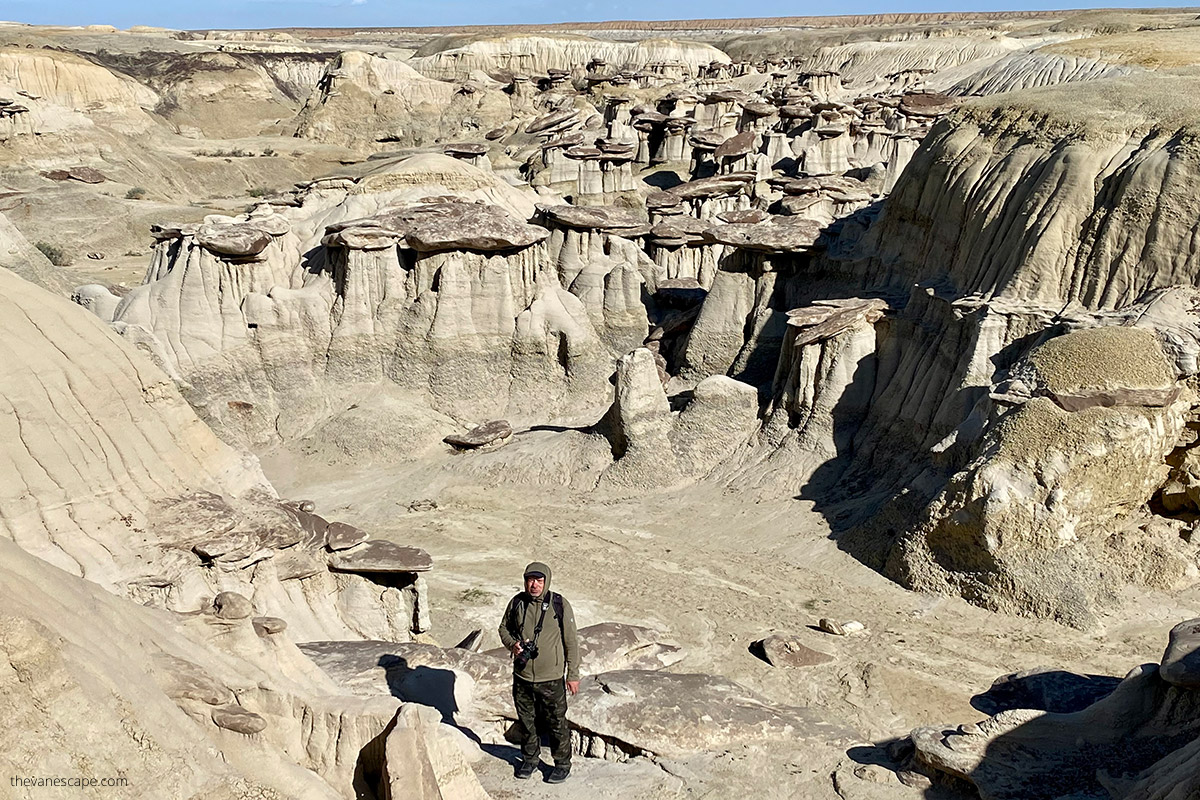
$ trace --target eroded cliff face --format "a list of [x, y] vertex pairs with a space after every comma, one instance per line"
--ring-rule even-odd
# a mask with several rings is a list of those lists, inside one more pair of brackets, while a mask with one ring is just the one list
[[[316, 189], [292, 216], [266, 210], [243, 219], [163, 230], [146, 283], [121, 302], [114, 319], [127, 338], [143, 343], [187, 386], [186, 394], [207, 420], [231, 438], [253, 444], [293, 439], [384, 385], [413, 400], [410, 414], [440, 425], [449, 417], [467, 420], [507, 415], [533, 419], [585, 413], [607, 403], [614, 347], [639, 345], [648, 330], [641, 290], [654, 265], [621, 237], [568, 229], [552, 232], [522, 221], [499, 206], [470, 203], [461, 197], [435, 203], [398, 200], [407, 191], [402, 170], [389, 195], [399, 205], [387, 206], [387, 186], [362, 186], [340, 195], [347, 208], [372, 193], [376, 216], [355, 218]], [[504, 194], [492, 177], [446, 156], [424, 157], [427, 180], [416, 185], [428, 192], [439, 168]], [[428, 426], [422, 438], [395, 445], [419, 450], [444, 436]], [[314, 227], [323, 228], [317, 243], [301, 238]], [[314, 226], [313, 219], [340, 221]]]
[[[935, 127], [874, 223], [862, 237], [834, 243], [816, 274], [841, 268], [864, 290], [889, 296], [898, 310], [881, 330], [872, 400], [852, 443], [852, 457], [841, 479], [852, 495], [874, 499], [873, 519], [846, 540], [863, 557], [914, 588], [955, 591], [987, 607], [1036, 612], [1074, 624], [1088, 624], [1114, 587], [1113, 579], [1178, 586], [1196, 581], [1196, 554], [1178, 520], [1155, 522], [1144, 509], [1167, 479], [1167, 455], [1191, 441], [1183, 436], [1193, 403], [1195, 313], [1187, 290], [1160, 291], [1195, 281], [1196, 158], [1189, 119], [1164, 110], [1139, 78], [1101, 81], [1075, 91], [1037, 90], [970, 105]], [[1133, 326], [1142, 334], [1107, 352], [1096, 343], [1071, 349], [1071, 331], [1110, 325]], [[1054, 351], [1061, 339], [1076, 389], [1052, 391], [1038, 355]], [[1069, 116], [1054, 107], [1072, 102], [1072, 110], [1101, 98], [1124, 109], [1119, 117]], [[1153, 382], [1137, 375], [1134, 362], [1170, 364]], [[1164, 565], [1158, 576], [1120, 566], [1148, 559]]]

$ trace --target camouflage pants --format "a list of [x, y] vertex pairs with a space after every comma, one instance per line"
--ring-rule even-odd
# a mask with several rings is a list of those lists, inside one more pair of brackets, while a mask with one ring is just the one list
[[567, 696], [565, 683], [562, 679], [533, 683], [513, 676], [513, 694], [520, 730], [522, 755], [527, 759], [536, 759], [540, 752], [540, 733], [545, 732], [549, 739], [555, 766], [568, 767], [571, 762], [571, 740], [567, 719]]

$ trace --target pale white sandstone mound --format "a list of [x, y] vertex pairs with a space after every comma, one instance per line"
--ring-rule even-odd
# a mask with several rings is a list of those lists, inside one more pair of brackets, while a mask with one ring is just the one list
[[357, 570], [330, 571], [325, 520], [281, 504], [253, 457], [223, 444], [186, 403], [173, 382], [138, 349], [129, 345], [100, 320], [64, 298], [57, 298], [5, 270], [0, 272], [5, 324], [2, 454], [7, 467], [0, 482], [0, 533], [29, 553], [115, 593], [160, 607], [192, 612], [220, 590], [236, 590], [255, 600], [261, 613], [284, 618], [304, 638], [383, 635], [401, 641], [429, 625], [419, 570], [397, 564], [388, 578], [365, 577]]
[[0, 86], [16, 86], [38, 98], [74, 111], [86, 111], [90, 114], [122, 114], [153, 108], [159, 101], [157, 94], [142, 84], [90, 62], [75, 54], [60, 52], [31, 51], [22, 49], [2, 49], [0, 53]]
[[[455, 796], [475, 779], [466, 760], [474, 745], [419, 707], [405, 706], [387, 693], [365, 698], [345, 694], [294, 645], [278, 620], [249, 616], [247, 599], [230, 594], [220, 609], [183, 615], [139, 606], [28, 555], [13, 543], [0, 538], [1, 631], [0, 710], [9, 722], [0, 736], [0, 765], [15, 776], [95, 778], [96, 786], [18, 789], [16, 796], [141, 798], [152, 792], [180, 798], [354, 798], [364, 785], [379, 788], [406, 775], [426, 775], [421, 798]], [[393, 727], [428, 744], [416, 750], [384, 746], [379, 737]], [[99, 785], [99, 780], [124, 779], [118, 785]]]
[[379, 143], [388, 143], [392, 146], [418, 145], [452, 138], [468, 116], [487, 129], [507, 122], [513, 110], [508, 98], [500, 91], [462, 91], [452, 83], [425, 76], [403, 61], [381, 58], [357, 51], [346, 51], [331, 62], [319, 82], [320, 91], [312, 94], [298, 116], [297, 135], [319, 141], [363, 148], [373, 148]]
[[437, 42], [428, 47], [435, 52], [421, 52], [409, 62], [414, 69], [429, 77], [444, 80], [464, 80], [477, 70], [486, 72], [500, 69], [527, 74], [545, 74], [552, 69], [571, 71], [598, 59], [619, 68], [638, 69], [676, 69], [676, 78], [697, 74], [699, 67], [715, 62], [728, 63], [730, 59], [725, 53], [707, 44], [665, 39], [649, 39], [636, 42], [605, 41], [578, 36], [509, 35], [476, 39], [460, 44], [451, 39], [448, 48], [435, 50]]
[[951, 95], [988, 95], [1024, 89], [1105, 78], [1127, 76], [1134, 72], [1135, 68], [1119, 64], [1112, 64], [1092, 58], [1061, 55], [1041, 51], [1026, 52], [1022, 51], [1008, 55], [963, 79], [948, 90]]
[[[888, 88], [905, 73], [940, 73], [968, 66], [972, 71], [1029, 45], [1018, 39], [1007, 37], [992, 38], [981, 36], [944, 36], [921, 39], [877, 42], [858, 42], [822, 48], [799, 65], [807, 72], [830, 72], [838, 75], [856, 91], [862, 93], [865, 88]], [[838, 96], [845, 96], [845, 91], [837, 91]]]

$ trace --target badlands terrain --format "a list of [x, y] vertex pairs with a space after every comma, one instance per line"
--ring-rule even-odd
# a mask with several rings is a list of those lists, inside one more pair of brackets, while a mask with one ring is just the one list
[[[193, 31], [0, 25], [0, 774], [0, 797], [433, 799], [774, 797], [855, 800], [1180, 800], [1200, 797], [1200, 62], [1200, 11], [1180, 9], [768, 19], [444, 29]], [[577, 758], [566, 786], [515, 782], [509, 669], [495, 629], [527, 561], [548, 561], [581, 626], [584, 681], [568, 712]]]

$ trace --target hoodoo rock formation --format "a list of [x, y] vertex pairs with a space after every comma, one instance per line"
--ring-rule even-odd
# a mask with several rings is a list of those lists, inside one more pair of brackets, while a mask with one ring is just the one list
[[[1196, 796], [1200, 562], [1200, 178], [1194, 144], [1199, 34], [1191, 13], [1157, 10], [772, 20], [457, 30], [126, 31], [0, 24], [0, 465], [0, 764], [11, 774], [123, 775], [119, 796], [352, 798], [512, 797], [511, 672], [494, 630], [524, 562], [546, 559], [580, 622], [582, 683], [568, 710], [579, 798], [761, 792], [825, 799], [1163, 800]], [[952, 729], [929, 726], [974, 708], [990, 717]], [[1127, 672], [1166, 638], [1163, 658]]]

